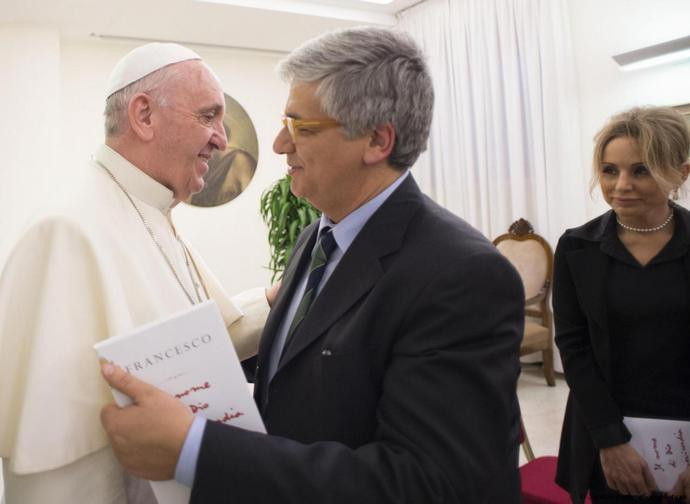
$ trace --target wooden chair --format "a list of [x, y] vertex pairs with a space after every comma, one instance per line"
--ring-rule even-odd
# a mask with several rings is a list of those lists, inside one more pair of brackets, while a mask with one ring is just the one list
[[525, 290], [525, 311], [526, 317], [523, 338], [520, 348], [520, 356], [538, 352], [542, 353], [544, 375], [548, 386], [555, 386], [553, 354], [552, 314], [549, 304], [549, 293], [551, 286], [553, 267], [553, 252], [547, 241], [535, 233], [530, 223], [522, 218], [513, 223], [506, 234], [499, 236], [492, 242], [504, 256], [510, 261], [520, 274]]

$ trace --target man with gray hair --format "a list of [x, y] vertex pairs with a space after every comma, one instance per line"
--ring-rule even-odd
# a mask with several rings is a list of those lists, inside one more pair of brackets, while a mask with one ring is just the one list
[[0, 452], [3, 462], [7, 504], [46, 503], [116, 504], [154, 502], [149, 484], [129, 478], [116, 461], [99, 422], [99, 410], [112, 399], [101, 379], [93, 344], [211, 298], [217, 302], [241, 358], [254, 355], [269, 306], [263, 289], [252, 290], [230, 299], [207, 268], [175, 230], [170, 212], [176, 204], [202, 189], [209, 161], [215, 149], [224, 150], [227, 140], [223, 126], [224, 96], [218, 79], [193, 51], [176, 44], [151, 43], [137, 48], [120, 60], [109, 78], [105, 111], [106, 138], [74, 187], [51, 214], [30, 227], [15, 248], [0, 277]]
[[514, 269], [481, 234], [422, 194], [408, 171], [426, 145], [432, 116], [433, 89], [425, 62], [413, 40], [399, 32], [370, 27], [330, 33], [304, 44], [281, 62], [280, 72], [290, 85], [282, 128], [274, 141], [274, 151], [285, 155], [293, 193], [310, 201], [324, 215], [300, 235], [262, 336], [256, 372], [255, 397], [269, 434], [254, 433], [193, 417], [179, 401], [105, 363], [101, 371], [110, 385], [132, 397], [137, 405], [120, 409], [111, 404], [101, 414], [118, 459], [134, 474], [151, 479], [175, 478], [192, 487], [191, 503], [442, 503], [516, 503], [520, 501], [517, 449], [518, 421], [516, 383], [519, 371], [518, 352], [524, 317], [522, 284]]

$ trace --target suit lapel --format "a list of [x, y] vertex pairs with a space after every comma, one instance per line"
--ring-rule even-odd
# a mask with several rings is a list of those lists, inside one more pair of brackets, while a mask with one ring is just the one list
[[301, 352], [319, 338], [363, 296], [369, 292], [384, 272], [381, 263], [381, 258], [397, 251], [401, 246], [410, 220], [420, 205], [422, 196], [411, 175], [384, 203], [367, 222], [347, 251], [314, 302], [307, 316], [295, 332], [292, 343], [286, 350], [276, 374]]
[[381, 267], [377, 257], [362, 254], [361, 262], [354, 267], [344, 263], [344, 257], [312, 305], [310, 311], [295, 332], [292, 343], [288, 347], [281, 361], [279, 369], [293, 358], [319, 337], [337, 320], [362, 296], [370, 290], [382, 273]]

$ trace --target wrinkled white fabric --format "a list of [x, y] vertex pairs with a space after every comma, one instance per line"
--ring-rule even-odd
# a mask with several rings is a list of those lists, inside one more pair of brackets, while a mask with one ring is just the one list
[[[111, 400], [111, 394], [101, 377], [93, 343], [124, 333], [140, 325], [191, 306], [131, 204], [122, 191], [96, 162], [87, 165], [79, 184], [56, 210], [30, 227], [14, 249], [0, 277], [0, 454], [4, 459], [4, 470], [19, 475], [55, 470], [84, 458], [109, 445], [98, 418], [101, 407]], [[127, 189], [176, 269], [188, 292], [194, 293], [193, 278], [185, 262], [183, 250], [176, 238], [170, 219], [170, 208], [174, 201], [172, 192], [133, 166], [112, 149], [102, 146], [95, 155]], [[247, 358], [257, 351], [258, 341], [268, 310], [263, 289], [252, 289], [231, 300], [203, 263], [192, 251], [210, 295], [218, 304], [240, 358]], [[71, 478], [60, 478], [61, 485], [72, 485], [76, 493], [85, 478], [93, 477], [88, 465], [77, 464], [88, 473], [73, 470]], [[110, 502], [111, 489], [105, 488], [103, 498], [91, 498], [87, 502]], [[6, 481], [7, 495], [11, 495], [13, 482], [21, 480], [11, 477]]]
[[5, 497], [5, 504], [75, 503], [80, 504], [128, 504], [123, 478], [123, 472], [109, 447], [105, 447], [68, 465], [48, 471], [25, 475], [17, 475], [4, 466], [3, 473], [6, 488]]

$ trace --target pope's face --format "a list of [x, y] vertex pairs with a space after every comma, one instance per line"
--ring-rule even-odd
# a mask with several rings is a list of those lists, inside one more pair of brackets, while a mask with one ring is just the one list
[[158, 171], [162, 183], [173, 191], [175, 199], [181, 201], [204, 188], [203, 178], [209, 168], [208, 164], [215, 149], [224, 150], [228, 144], [222, 121], [225, 110], [224, 97], [220, 84], [208, 69], [199, 61], [183, 62], [185, 74], [170, 85], [163, 99], [156, 131], [158, 138], [158, 156], [161, 161], [161, 167]]

